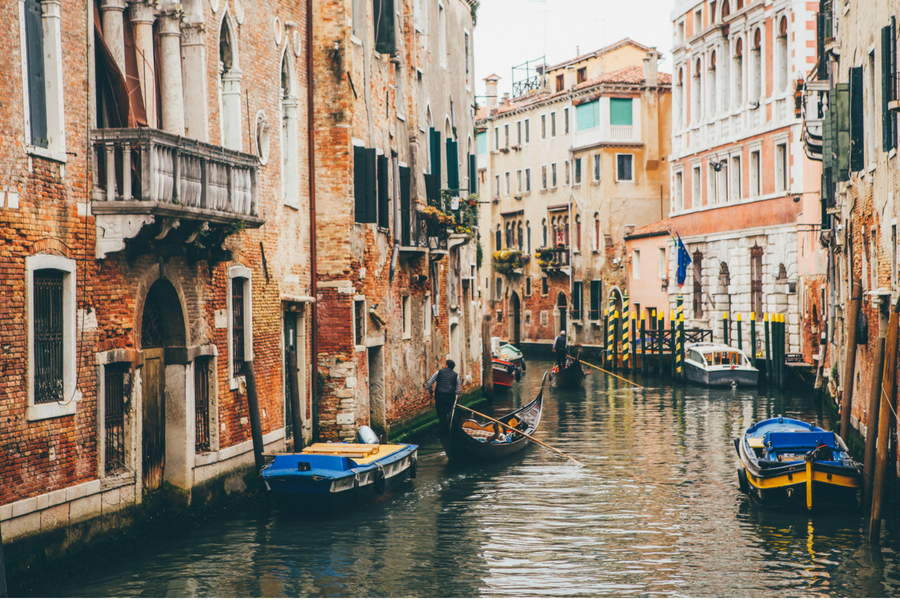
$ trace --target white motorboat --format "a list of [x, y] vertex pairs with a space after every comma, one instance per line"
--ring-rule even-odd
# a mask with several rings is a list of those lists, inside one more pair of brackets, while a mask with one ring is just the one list
[[757, 386], [759, 370], [752, 366], [749, 359], [740, 349], [724, 344], [705, 342], [686, 345], [684, 366], [687, 379], [694, 382], [709, 386]]

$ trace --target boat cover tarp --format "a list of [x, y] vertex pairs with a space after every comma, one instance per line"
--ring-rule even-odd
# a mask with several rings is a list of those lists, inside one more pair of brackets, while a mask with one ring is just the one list
[[814, 449], [819, 446], [824, 445], [830, 448], [836, 448], [836, 443], [834, 433], [819, 431], [779, 432], [768, 432], [765, 437], [765, 443], [775, 449], [802, 448]]

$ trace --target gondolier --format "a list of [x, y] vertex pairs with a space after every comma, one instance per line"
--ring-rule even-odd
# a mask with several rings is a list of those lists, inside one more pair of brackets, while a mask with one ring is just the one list
[[461, 390], [461, 378], [455, 371], [455, 362], [451, 359], [447, 359], [446, 363], [446, 367], [435, 372], [428, 381], [428, 385], [429, 391], [435, 400], [435, 406], [440, 422], [444, 423], [448, 420], [455, 401]]
[[565, 330], [561, 330], [560, 333], [555, 340], [552, 348], [556, 354], [557, 366], [561, 369], [563, 368], [566, 362], [567, 350], [567, 339]]

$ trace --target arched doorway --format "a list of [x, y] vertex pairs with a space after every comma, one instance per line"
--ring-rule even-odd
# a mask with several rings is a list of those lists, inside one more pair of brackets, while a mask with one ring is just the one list
[[[557, 330], [567, 330], [567, 300], [564, 293], [560, 292], [558, 295], [557, 302], [558, 317]], [[571, 343], [572, 338], [571, 334], [567, 332], [568, 337]]]
[[521, 312], [520, 301], [517, 293], [513, 292], [509, 301], [509, 310], [510, 314], [509, 323], [509, 340], [514, 346], [519, 347], [521, 340]]
[[166, 382], [165, 347], [185, 347], [185, 329], [181, 302], [172, 283], [164, 279], [158, 279], [151, 287], [147, 294], [142, 311], [140, 337], [144, 360], [142, 368], [142, 470], [144, 491], [151, 491], [159, 488], [162, 482], [165, 465]]

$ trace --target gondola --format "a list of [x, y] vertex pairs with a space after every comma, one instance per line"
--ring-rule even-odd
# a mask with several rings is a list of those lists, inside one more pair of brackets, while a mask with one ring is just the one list
[[442, 424], [439, 431], [439, 438], [449, 459], [456, 462], [474, 463], [495, 460], [519, 451], [527, 445], [529, 440], [518, 431], [531, 435], [537, 430], [542, 415], [543, 391], [545, 373], [539, 393], [535, 399], [526, 406], [497, 419], [511, 427], [512, 431], [504, 428], [493, 422], [481, 423], [468, 415], [464, 408], [456, 408], [449, 428]]
[[749, 427], [740, 438], [733, 440], [742, 465], [737, 470], [740, 490], [768, 505], [804, 507], [808, 509], [828, 507], [844, 510], [858, 508], [862, 475], [859, 463], [850, 458], [846, 445], [838, 435], [802, 421], [780, 416], [762, 421]]
[[582, 364], [579, 358], [579, 352], [576, 351], [575, 357], [568, 356], [564, 368], [560, 370], [559, 367], [554, 367], [551, 371], [551, 375], [553, 382], [557, 388], [577, 388], [581, 386], [586, 376], [591, 371], [585, 372]]

